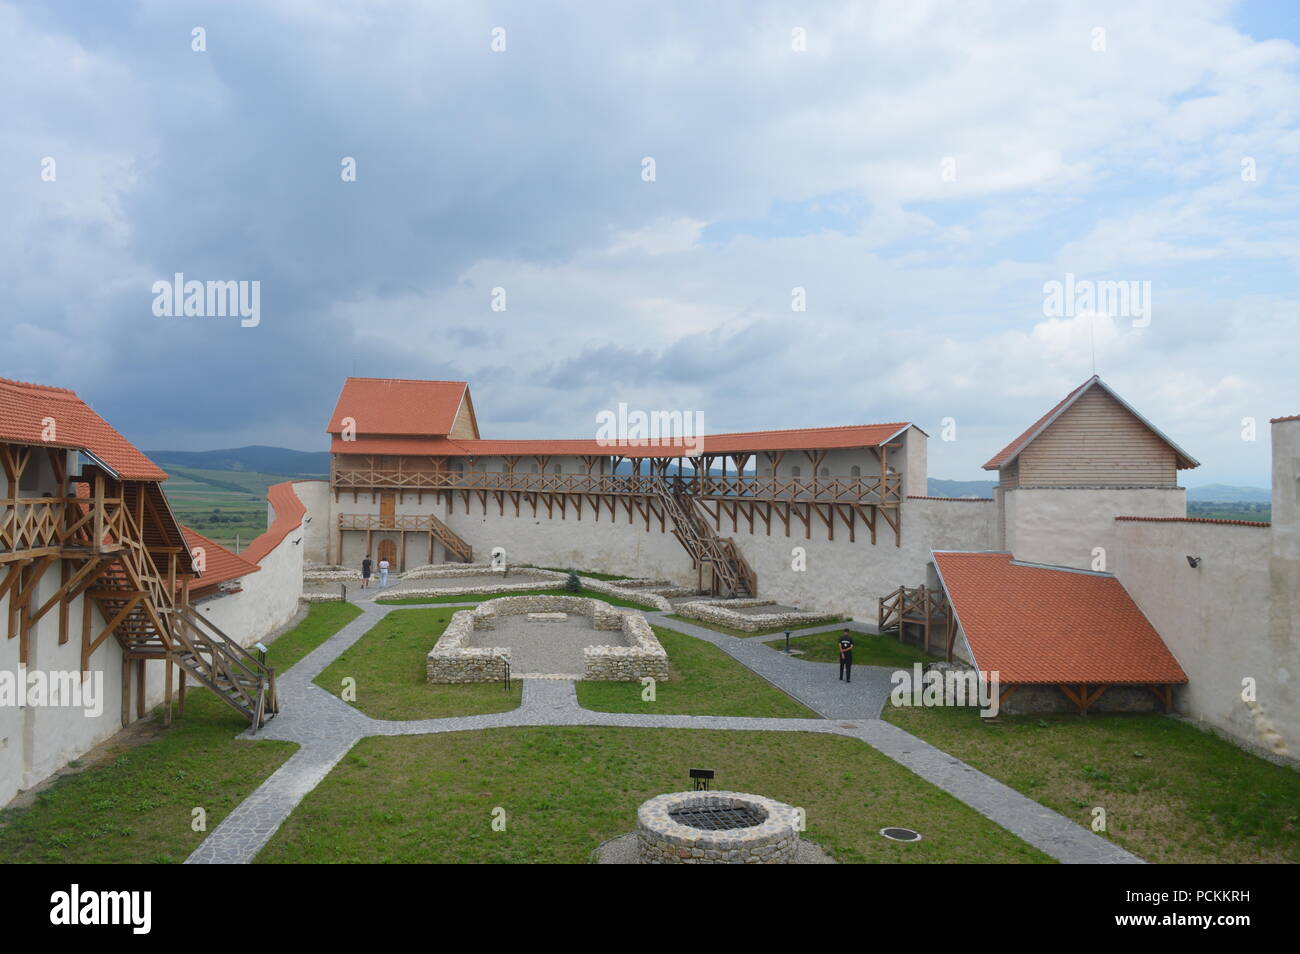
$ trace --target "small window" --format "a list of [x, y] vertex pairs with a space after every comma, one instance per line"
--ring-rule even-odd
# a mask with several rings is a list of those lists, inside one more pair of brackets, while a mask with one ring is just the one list
[[820, 471], [820, 476], [824, 478], [829, 476], [829, 468], [823, 467]]
[[553, 467], [553, 474], [558, 475], [563, 473], [562, 465], [557, 463]]
[[850, 473], [851, 477], [856, 478], [861, 477], [861, 468], [857, 465], [853, 465], [850, 469]]
[[797, 478], [801, 477], [801, 468], [797, 465], [791, 467], [791, 478]]

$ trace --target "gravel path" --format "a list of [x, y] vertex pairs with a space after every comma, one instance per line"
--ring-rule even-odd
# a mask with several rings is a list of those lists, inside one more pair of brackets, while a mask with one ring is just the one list
[[[760, 638], [735, 638], [649, 612], [652, 621], [710, 642], [823, 716], [823, 720], [605, 713], [581, 709], [572, 680], [524, 679], [521, 706], [513, 711], [471, 716], [408, 721], [374, 720], [312, 683], [312, 679], [396, 607], [373, 603], [378, 591], [348, 592], [363, 613], [277, 679], [282, 711], [258, 733], [247, 732], [241, 737], [290, 740], [301, 748], [222, 821], [187, 859], [186, 863], [250, 863], [304, 796], [323, 780], [357, 741], [368, 736], [417, 735], [507, 727], [575, 725], [648, 728], [829, 733], [860, 739], [1057, 860], [1066, 863], [1142, 863], [1141, 859], [878, 717], [889, 691], [889, 671], [875, 667], [856, 667], [851, 685], [838, 682], [835, 665], [801, 661], [764, 646]], [[837, 623], [799, 633], [848, 628], [867, 633], [862, 625]]]

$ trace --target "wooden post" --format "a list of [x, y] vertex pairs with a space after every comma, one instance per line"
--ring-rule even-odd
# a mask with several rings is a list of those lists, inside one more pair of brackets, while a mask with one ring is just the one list
[[122, 657], [122, 680], [121, 703], [121, 722], [124, 727], [130, 724], [130, 695], [131, 691], [130, 660], [124, 653]]
[[143, 658], [136, 661], [137, 675], [137, 697], [136, 702], [137, 718], [144, 717], [146, 711], [145, 688], [145, 676], [146, 662]]
[[170, 656], [164, 660], [165, 668], [165, 681], [164, 726], [170, 726], [172, 721], [173, 672], [173, 664]]

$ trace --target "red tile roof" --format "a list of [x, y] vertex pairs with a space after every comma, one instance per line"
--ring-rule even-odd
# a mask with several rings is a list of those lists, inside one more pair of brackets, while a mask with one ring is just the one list
[[969, 502], [990, 503], [994, 502], [993, 498], [971, 497], [947, 497], [923, 495], [907, 495], [907, 499], [928, 500], [956, 502]]
[[293, 531], [301, 527], [306, 508], [294, 491], [293, 481], [286, 481], [268, 488], [267, 499], [274, 512], [274, 518], [266, 531], [249, 543], [241, 556], [246, 561], [258, 563], [272, 551]]
[[454, 440], [439, 436], [425, 437], [360, 437], [354, 441], [345, 441], [338, 437], [333, 438], [330, 451], [337, 454], [463, 456], [525, 456], [540, 455], [573, 456], [674, 457], [688, 454], [729, 454], [743, 452], [813, 450], [880, 446], [911, 425], [904, 423], [767, 431], [722, 433], [689, 440], [667, 439], [626, 444], [606, 444], [593, 439], [520, 439], [516, 440], [466, 439]]
[[1014, 440], [983, 465], [984, 470], [996, 470], [1015, 458], [1041, 433], [1080, 397], [1094, 386], [1101, 388], [1175, 452], [1177, 469], [1189, 469], [1199, 466], [1198, 462], [1189, 456], [1138, 413], [1101, 380], [1099, 376], [1094, 375], [1072, 391]]
[[204, 589], [229, 580], [240, 578], [260, 570], [259, 566], [182, 524], [181, 528], [192, 556], [197, 563], [198, 558], [194, 551], [201, 548], [203, 552], [204, 569], [199, 578], [191, 583], [191, 590]]
[[326, 430], [335, 435], [343, 431], [343, 419], [351, 417], [355, 422], [356, 434], [369, 436], [382, 435], [415, 437], [444, 436], [450, 433], [458, 411], [467, 392], [467, 382], [347, 377]]
[[1015, 563], [1010, 553], [935, 552], [932, 557], [979, 669], [998, 672], [1002, 684], [1183, 684], [1188, 678], [1153, 627], [1117, 579], [1108, 575]]
[[1270, 424], [1291, 421], [1300, 420], [1300, 414], [1295, 415], [1285, 416], [1270, 419]]
[[1264, 522], [1211, 518], [1171, 517], [1120, 516], [1113, 518], [1118, 521], [1143, 522], [1168, 522], [1218, 524], [1265, 528], [1270, 527], [1270, 522]]
[[[88, 406], [72, 390], [0, 378], [0, 441], [75, 449], [90, 452], [124, 479], [163, 481], [168, 476]], [[42, 435], [47, 417], [53, 420], [54, 440], [46, 441]]]

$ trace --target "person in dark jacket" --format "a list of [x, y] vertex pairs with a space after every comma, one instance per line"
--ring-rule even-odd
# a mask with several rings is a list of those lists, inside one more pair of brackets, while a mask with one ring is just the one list
[[839, 677], [841, 681], [851, 682], [851, 673], [853, 658], [853, 650], [854, 644], [849, 631], [846, 627], [843, 631], [838, 643], [839, 651]]
[[369, 553], [366, 555], [361, 564], [361, 568], [363, 579], [362, 588], [368, 588], [370, 579], [372, 574], [372, 561]]

